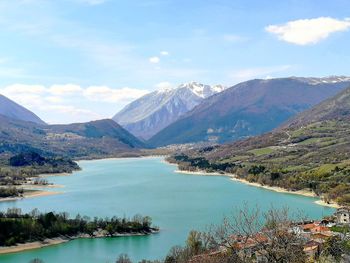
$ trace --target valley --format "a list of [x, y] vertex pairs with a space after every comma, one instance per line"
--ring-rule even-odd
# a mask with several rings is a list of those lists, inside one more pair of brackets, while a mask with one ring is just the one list
[[[3, 235], [2, 259], [6, 262], [15, 262], [19, 259], [28, 261], [34, 254], [52, 262], [63, 259], [67, 256], [77, 257], [68, 251], [78, 244], [86, 244], [85, 238], [100, 238], [89, 242], [92, 246], [104, 243], [106, 238], [111, 238], [111, 244], [120, 244], [120, 255], [125, 252], [135, 260], [149, 259], [147, 242], [162, 248], [152, 252], [156, 259], [167, 257], [174, 251], [168, 248], [184, 242], [187, 233], [194, 233], [194, 222], [199, 222], [198, 214], [202, 217], [200, 226], [196, 225], [197, 231], [202, 231], [205, 225], [214, 222], [203, 220], [208, 217], [207, 212], [216, 214], [215, 221], [219, 222], [234, 202], [238, 207], [247, 202], [256, 203], [259, 208], [268, 211], [270, 205], [274, 205], [273, 198], [286, 199], [280, 205], [285, 204], [294, 212], [298, 209], [310, 220], [330, 216], [334, 209], [349, 205], [350, 188], [348, 178], [350, 174], [349, 137], [350, 88], [341, 88], [348, 83], [342, 77], [339, 82], [332, 82], [336, 86], [326, 86], [323, 91], [326, 98], [323, 102], [317, 103], [321, 98], [314, 97], [309, 101], [292, 108], [289, 118], [282, 118], [268, 127], [266, 131], [252, 129], [246, 136], [234, 138], [223, 144], [209, 140], [196, 141], [191, 136], [186, 144], [166, 144], [162, 147], [156, 147], [150, 142], [136, 137], [114, 121], [109, 119], [63, 125], [38, 124], [0, 115], [1, 124], [0, 132], [1, 145], [0, 192], [1, 198], [0, 209], [8, 209], [0, 220], [4, 225], [13, 222], [13, 228], [18, 230], [18, 240]], [[62, 221], [63, 227], [53, 226], [54, 233], [39, 232], [40, 227], [26, 235], [27, 227], [21, 228], [24, 221], [32, 220], [33, 225], [42, 223], [28, 214], [33, 207], [46, 211], [50, 207], [53, 217]], [[114, 215], [131, 215], [140, 213], [150, 215], [159, 226], [140, 231], [129, 228], [109, 227], [125, 220], [134, 226], [133, 220], [115, 219]], [[172, 199], [180, 197], [194, 201], [180, 209], [184, 202], [171, 203], [177, 207], [177, 219], [179, 211], [185, 216], [180, 224], [169, 219], [173, 209], [169, 210], [166, 217], [161, 216]], [[87, 217], [76, 226], [81, 213], [93, 217], [97, 215], [113, 216], [110, 222], [107, 217], [105, 223], [96, 219], [92, 221]], [[126, 238], [141, 244], [145, 242], [146, 250], [135, 252], [136, 244], [126, 248], [124, 242]], [[51, 244], [60, 244], [69, 250], [57, 258], [57, 251]], [[99, 259], [86, 252], [86, 263], [106, 258], [106, 252]], [[204, 104], [219, 97], [219, 93], [203, 100]], [[89, 195], [94, 195], [95, 201], [105, 205], [96, 210], [97, 203], [93, 202]], [[268, 111], [264, 115], [272, 121], [275, 112]], [[253, 106], [265, 111], [267, 105], [263, 103]], [[290, 83], [290, 79], [278, 80], [279, 87], [286, 88], [280, 81]], [[331, 87], [342, 91], [332, 97]], [[138, 241], [141, 235], [154, 234], [148, 238]], [[306, 90], [311, 88], [311, 80], [317, 80], [308, 78]], [[207, 200], [200, 207], [198, 198]], [[166, 164], [164, 160], [178, 166], [179, 171], [172, 165]], [[72, 215], [61, 218], [63, 211]], [[187, 224], [187, 216], [195, 211]], [[186, 183], [188, 188], [185, 196], [183, 190]], [[193, 259], [200, 252], [191, 252]], [[237, 87], [224, 90], [235, 92]], [[201, 195], [213, 198], [210, 202]], [[111, 196], [120, 199], [116, 204]], [[64, 172], [67, 176], [53, 176]], [[202, 108], [201, 103], [192, 110]], [[110, 206], [116, 214], [111, 215]], [[18, 213], [9, 215], [13, 209]], [[95, 248], [93, 253], [98, 253], [99, 249]], [[299, 101], [299, 96], [291, 100]], [[54, 175], [47, 178], [43, 174]], [[95, 222], [93, 230], [89, 226]], [[13, 256], [7, 252], [17, 252]], [[292, 90], [295, 86], [286, 86]], [[176, 135], [182, 135], [178, 129]], [[60, 205], [51, 206], [52, 202]], [[301, 93], [306, 92], [303, 86]], [[35, 250], [25, 252], [29, 248]], [[284, 114], [278, 113], [279, 118]]]
[[[239, 208], [246, 202], [255, 203], [264, 212], [276, 205], [273, 198], [286, 199], [282, 203], [294, 212], [298, 209], [311, 221], [331, 215], [335, 208], [350, 205], [350, 158], [349, 153], [350, 143], [349, 130], [350, 96], [349, 79], [345, 77], [313, 78], [291, 78], [247, 81], [226, 89], [219, 86], [210, 86], [192, 82], [174, 89], [157, 91], [145, 96], [125, 107], [114, 119], [105, 119], [81, 123], [53, 125], [38, 121], [34, 114], [8, 99], [0, 107], [4, 115], [0, 115], [0, 207], [3, 211], [0, 223], [14, 231], [0, 233], [1, 250], [4, 254], [0, 259], [5, 262], [27, 261], [35, 254], [47, 261], [64, 260], [66, 256], [78, 257], [68, 251], [87, 242], [93, 246], [104, 243], [107, 238], [111, 244], [119, 244], [121, 261], [125, 252], [135, 260], [152, 259], [157, 260], [174, 256], [174, 246], [183, 244], [187, 234], [201, 233], [208, 224], [220, 221], [234, 203]], [[184, 248], [178, 247], [178, 256], [185, 257], [181, 262], [201, 256], [200, 251], [194, 250], [187, 256], [187, 242]], [[151, 216], [157, 225], [153, 227], [150, 223], [142, 227], [140, 216], [128, 218], [124, 215], [136, 215], [140, 213]], [[111, 259], [111, 252], [103, 252], [100, 258], [94, 257], [89, 250], [84, 258], [84, 262]], [[53, 244], [66, 247], [64, 254], [58, 257]], [[45, 212], [34, 216], [31, 211], [35, 207]], [[131, 247], [126, 246], [125, 239], [131, 240]], [[137, 251], [139, 245], [145, 246], [145, 250]], [[99, 248], [92, 248], [93, 253], [100, 253]], [[119, 117], [122, 125], [115, 122]], [[14, 116], [10, 112], [22, 113]], [[217, 215], [213, 219], [208, 213]], [[99, 220], [96, 215], [106, 217]], [[160, 247], [155, 251], [152, 246]], [[51, 218], [49, 224], [45, 218]], [[82, 220], [80, 214], [86, 215]]]
[[350, 73], [349, 69], [350, 17], [350, 1], [342, 0], [323, 1], [311, 0], [305, 1], [211, 0], [203, 1], [159, 0], [70, 0], [58, 1], [36, 0], [0, 0], [0, 263], [326, 263], [350, 263]]
[[[50, 246], [40, 249], [26, 251], [18, 253], [0, 255], [0, 262], [26, 262], [34, 258], [40, 258], [46, 262], [57, 262], [68, 261], [72, 258], [78, 258], [85, 262], [97, 262], [116, 259], [120, 253], [126, 253], [136, 262], [146, 259], [161, 259], [168, 253], [170, 248], [175, 245], [183, 245], [189, 232], [194, 229], [204, 231], [212, 224], [219, 224], [224, 216], [228, 216], [236, 208], [241, 208], [246, 203], [257, 205], [265, 212], [273, 205], [277, 208], [288, 206], [291, 212], [297, 215], [299, 210], [303, 210], [306, 218], [317, 219], [325, 215], [331, 215], [335, 209], [315, 204], [318, 198], [301, 196], [275, 192], [233, 181], [229, 177], [215, 176], [203, 176], [175, 173], [177, 168], [164, 162], [163, 158], [128, 158], [82, 161], [77, 164], [83, 169], [68, 176], [53, 176], [48, 178], [50, 183], [65, 186], [52, 190], [63, 194], [19, 200], [8, 202], [0, 202], [0, 210], [5, 211], [9, 208], [15, 207], [21, 209], [22, 213], [28, 213], [35, 207], [42, 211], [65, 211], [73, 218], [78, 214], [88, 216], [92, 218], [96, 215], [107, 217], [127, 215], [131, 217], [136, 214], [149, 215], [154, 225], [160, 227], [160, 232], [152, 235], [90, 239], [78, 239], [55, 246]], [[278, 199], [279, 203], [274, 202]]]

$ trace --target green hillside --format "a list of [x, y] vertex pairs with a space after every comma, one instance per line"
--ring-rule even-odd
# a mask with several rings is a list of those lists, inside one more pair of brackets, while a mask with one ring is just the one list
[[324, 196], [326, 200], [334, 200], [342, 204], [350, 204], [350, 87], [333, 98], [327, 100], [311, 109], [300, 114], [272, 132], [261, 136], [251, 138], [231, 144], [207, 148], [197, 151], [192, 151], [172, 156], [170, 160], [180, 163], [180, 169], [203, 169], [209, 171], [217, 171], [234, 173], [238, 176], [252, 182], [257, 182], [264, 185], [277, 186], [292, 190], [309, 189], [320, 195]]

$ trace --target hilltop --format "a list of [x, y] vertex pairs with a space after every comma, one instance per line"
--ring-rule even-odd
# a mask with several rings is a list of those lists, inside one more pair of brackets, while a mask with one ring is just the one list
[[13, 119], [25, 121], [43, 125], [45, 124], [45, 122], [32, 112], [20, 105], [4, 96], [0, 94], [0, 114]]
[[83, 123], [79, 123], [64, 125], [42, 125], [8, 118], [4, 116], [0, 115], [0, 155], [10, 155], [28, 151], [34, 151], [47, 156], [58, 155], [73, 158], [87, 158], [123, 154], [136, 154], [139, 148], [144, 147], [143, 143], [112, 120], [107, 119]]

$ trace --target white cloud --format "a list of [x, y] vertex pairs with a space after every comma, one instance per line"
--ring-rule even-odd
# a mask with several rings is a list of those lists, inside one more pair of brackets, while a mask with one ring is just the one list
[[44, 98], [45, 100], [46, 101], [52, 103], [57, 103], [55, 104], [60, 103], [61, 103], [65, 100], [61, 97], [55, 96], [49, 96]]
[[308, 19], [302, 19], [288, 22], [284, 24], [280, 25], [269, 25], [264, 29], [268, 32], [277, 35], [278, 39], [291, 43], [298, 45], [304, 45], [315, 44], [325, 39], [335, 32], [345, 31], [350, 28], [350, 19], [340, 20], [328, 17], [318, 17], [320, 18]]
[[82, 88], [81, 86], [74, 84], [68, 84], [60, 85], [56, 84], [49, 87], [47, 87], [40, 85], [13, 84], [1, 89], [0, 88], [0, 92], [6, 96], [22, 100], [27, 97], [26, 101], [31, 100], [40, 98], [47, 101], [54, 102], [62, 102], [66, 98], [70, 98], [73, 94], [80, 97], [80, 99], [87, 99], [92, 101], [117, 102], [123, 102], [132, 100], [140, 97], [148, 93], [148, 90], [135, 89], [126, 87], [122, 88], [111, 88], [107, 86], [90, 86], [86, 88]]
[[53, 85], [49, 88], [49, 92], [53, 94], [54, 95], [62, 95], [69, 94], [78, 93], [82, 91], [82, 89], [79, 85], [71, 84], [59, 85], [55, 84], [57, 85]]
[[243, 69], [237, 70], [229, 73], [229, 78], [237, 82], [248, 80], [256, 78], [266, 78], [268, 75], [271, 79], [271, 74], [274, 74], [286, 71], [292, 68], [292, 66], [290, 65], [280, 65], [282, 66], [266, 67], [260, 67]]
[[[41, 85], [13, 84], [0, 89], [0, 93], [41, 116], [47, 116], [45, 120], [50, 123], [63, 123], [89, 121], [109, 117], [114, 111], [127, 103], [140, 97], [148, 93], [150, 91], [128, 88], [112, 88], [105, 86], [92, 86], [85, 88], [75, 84], [56, 84], [48, 87]], [[112, 109], [112, 113], [98, 108], [104, 105]], [[92, 110], [93, 108], [97, 111], [106, 112], [101, 115]]]
[[160, 58], [156, 56], [152, 57], [150, 57], [149, 60], [150, 63], [156, 64], [160, 62]]
[[129, 88], [128, 87], [117, 89], [113, 89], [109, 87], [105, 86], [90, 86], [83, 91], [84, 96], [90, 100], [95, 101], [101, 101], [113, 103], [124, 102], [128, 102], [136, 99], [150, 92], [146, 90], [135, 89]]
[[6, 95], [26, 94], [41, 94], [45, 92], [46, 90], [45, 86], [41, 85], [35, 85], [17, 84], [13, 84], [1, 89], [1, 92]]
[[168, 56], [169, 54], [169, 52], [167, 51], [162, 51], [159, 53], [163, 56]]
[[161, 82], [155, 85], [155, 86], [158, 90], [162, 90], [171, 89], [173, 88], [173, 85], [169, 82]]
[[74, 115], [81, 117], [80, 114], [86, 115], [92, 118], [92, 119], [96, 119], [103, 118], [98, 114], [96, 114], [96, 113], [86, 109], [77, 108], [73, 106], [69, 105], [49, 105], [45, 107], [46, 110], [63, 113], [65, 114]]

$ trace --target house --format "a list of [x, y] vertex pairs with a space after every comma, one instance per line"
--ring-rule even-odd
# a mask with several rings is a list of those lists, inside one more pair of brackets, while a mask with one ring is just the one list
[[312, 233], [317, 233], [330, 232], [330, 229], [328, 227], [319, 225], [316, 225], [316, 226], [310, 229]]
[[305, 224], [301, 226], [303, 231], [306, 232], [312, 232], [310, 231], [318, 225], [314, 223], [307, 223], [309, 224]]
[[350, 224], [350, 208], [346, 207], [344, 207], [337, 209], [337, 210], [334, 215], [335, 215], [336, 219], [336, 223], [339, 224]]

